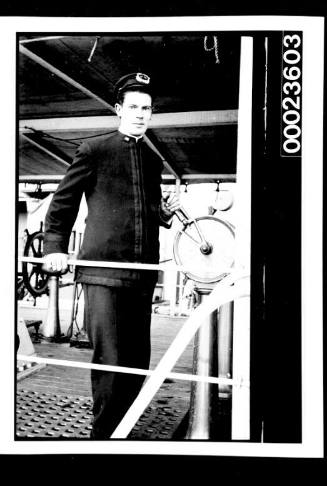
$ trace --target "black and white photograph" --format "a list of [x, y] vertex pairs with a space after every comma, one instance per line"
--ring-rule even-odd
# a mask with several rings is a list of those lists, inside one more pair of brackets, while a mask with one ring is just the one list
[[17, 18], [3, 24], [4, 61], [12, 74], [2, 130], [8, 133], [4, 164], [11, 167], [1, 203], [10, 234], [6, 244], [8, 276], [1, 291], [7, 309], [3, 383], [9, 398], [2, 404], [4, 425], [1, 452], [47, 454], [94, 453], [323, 458], [322, 218], [324, 17], [214, 16], [170, 19], [169, 24], [160, 18]]

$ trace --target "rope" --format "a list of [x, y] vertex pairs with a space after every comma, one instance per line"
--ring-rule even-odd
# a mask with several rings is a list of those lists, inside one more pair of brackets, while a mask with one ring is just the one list
[[98, 40], [100, 39], [100, 36], [96, 36], [96, 38], [90, 54], [88, 60], [88, 62], [91, 62], [93, 56], [96, 48], [98, 44]]
[[212, 47], [208, 48], [207, 43], [208, 36], [205, 36], [204, 39], [204, 50], [208, 52], [214, 50], [215, 54], [216, 61], [216, 65], [220, 63], [218, 51], [218, 40], [217, 36], [213, 36], [213, 41], [214, 43]]

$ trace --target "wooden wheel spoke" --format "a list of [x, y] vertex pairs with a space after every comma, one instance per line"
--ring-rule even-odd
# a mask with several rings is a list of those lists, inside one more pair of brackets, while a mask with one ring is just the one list
[[30, 247], [31, 251], [32, 249], [33, 257], [37, 257], [37, 253], [34, 246], [34, 242], [32, 240], [31, 242]]
[[29, 278], [31, 278], [36, 272], [36, 268], [35, 264], [32, 268], [31, 273], [30, 271]]
[[[49, 277], [42, 269], [42, 264], [27, 264], [29, 263], [23, 265], [23, 280], [26, 288], [34, 298], [41, 295], [47, 291], [47, 285]], [[24, 251], [24, 255], [31, 256], [38, 258], [43, 256], [43, 238], [44, 236], [42, 232], [36, 232], [28, 237], [25, 247]]]
[[39, 256], [42, 255], [42, 239], [40, 238], [38, 238], [38, 254]]

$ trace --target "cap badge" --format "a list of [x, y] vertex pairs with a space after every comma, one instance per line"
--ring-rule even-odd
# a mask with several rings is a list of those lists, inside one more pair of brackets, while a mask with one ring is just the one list
[[148, 75], [140, 73], [137, 73], [135, 78], [138, 82], [146, 84], [149, 84], [150, 82], [150, 77]]

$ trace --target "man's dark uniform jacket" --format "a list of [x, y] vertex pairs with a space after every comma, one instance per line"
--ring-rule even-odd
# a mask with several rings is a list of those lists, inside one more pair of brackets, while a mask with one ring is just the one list
[[[88, 209], [84, 238], [78, 258], [97, 261], [157, 263], [159, 258], [159, 225], [169, 226], [160, 210], [161, 192], [161, 179], [162, 163], [160, 159], [142, 139], [138, 140], [118, 132], [83, 143], [77, 150], [75, 158], [66, 175], [60, 184], [52, 200], [45, 221], [44, 253], [67, 253], [71, 231], [77, 216], [82, 195], [85, 193]], [[86, 283], [113, 286], [132, 286], [157, 278], [157, 272], [110, 268], [85, 267], [79, 266], [76, 273], [76, 281]]]

